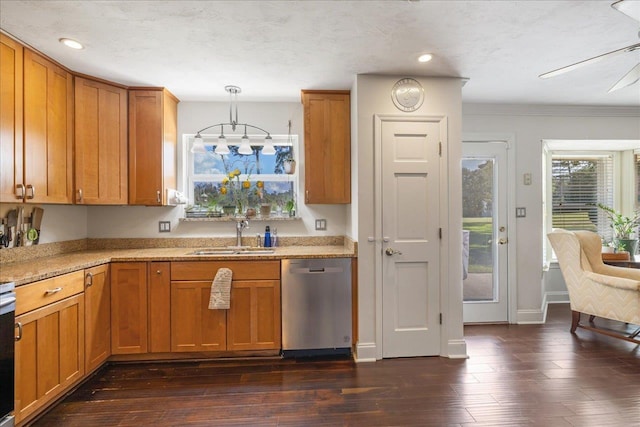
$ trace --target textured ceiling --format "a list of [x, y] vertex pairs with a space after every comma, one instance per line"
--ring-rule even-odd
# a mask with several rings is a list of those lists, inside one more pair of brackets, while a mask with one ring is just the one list
[[[640, 50], [605, 61], [547, 80], [536, 77], [541, 73], [638, 42], [638, 23], [610, 7], [609, 1], [279, 1], [21, 1], [1, 0], [0, 5], [0, 28], [76, 71], [129, 85], [165, 86], [182, 100], [227, 100], [224, 85], [234, 84], [242, 87], [241, 100], [298, 101], [300, 89], [349, 89], [356, 74], [384, 74], [461, 77], [470, 79], [463, 89], [463, 101], [468, 102], [640, 106], [640, 89], [638, 84], [613, 93], [606, 93], [611, 86], [640, 60]], [[57, 43], [60, 37], [74, 38], [85, 44], [85, 50], [73, 51]], [[429, 64], [418, 64], [415, 57], [424, 52], [434, 53], [435, 58]]]

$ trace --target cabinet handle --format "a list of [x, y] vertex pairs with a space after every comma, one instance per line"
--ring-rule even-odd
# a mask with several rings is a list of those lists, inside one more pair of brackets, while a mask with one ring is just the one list
[[90, 272], [88, 272], [85, 277], [85, 281], [86, 287], [89, 287], [93, 285], [93, 274]]
[[61, 287], [57, 287], [53, 289], [48, 289], [45, 291], [46, 295], [52, 295], [57, 293], [61, 291], [62, 291], [63, 288]]
[[[17, 184], [16, 187], [16, 198], [20, 200], [24, 200], [25, 198], [25, 186], [22, 184]], [[19, 190], [19, 195], [18, 193]]]
[[307, 189], [305, 192], [305, 202], [308, 202], [309, 198], [309, 192]]
[[79, 189], [78, 190], [78, 201], [82, 202], [83, 198], [83, 192], [81, 188]]
[[161, 197], [161, 191], [159, 190], [157, 190], [157, 203], [161, 204], [160, 203], [162, 202]]
[[[27, 195], [26, 198], [29, 199], [34, 199], [35, 197], [35, 188], [33, 185], [29, 184], [26, 187], [27, 191]], [[31, 193], [29, 196], [29, 191], [31, 191]]]
[[162, 274], [161, 270], [157, 270], [156, 273], [157, 274], [159, 275]]
[[21, 322], [16, 322], [15, 326], [18, 330], [18, 334], [15, 338], [15, 341], [19, 341], [22, 339], [23, 335], [23, 327]]

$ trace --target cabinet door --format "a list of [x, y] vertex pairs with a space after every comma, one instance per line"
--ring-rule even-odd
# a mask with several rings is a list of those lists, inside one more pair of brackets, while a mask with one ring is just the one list
[[127, 184], [128, 168], [127, 134], [127, 90], [84, 78], [76, 77], [75, 82], [75, 203], [80, 204], [126, 204], [128, 199]]
[[16, 422], [19, 422], [46, 405], [84, 376], [84, 295], [77, 295], [17, 317], [16, 322], [21, 325], [21, 339], [16, 342], [16, 382], [15, 387], [16, 395], [15, 410]]
[[314, 91], [302, 90], [302, 99], [304, 108], [305, 162], [305, 204], [328, 204], [351, 203], [350, 140], [350, 96], [348, 91]]
[[111, 355], [111, 297], [110, 288], [109, 265], [104, 265], [85, 270], [85, 362], [86, 372], [89, 373], [102, 364]]
[[226, 310], [212, 310], [208, 309], [211, 286], [211, 281], [187, 281], [185, 282], [172, 282], [171, 287], [171, 349], [175, 352], [206, 351], [218, 351], [226, 349]]
[[149, 352], [171, 352], [170, 335], [170, 316], [171, 312], [170, 307], [171, 302], [170, 299], [171, 286], [170, 279], [170, 262], [149, 262], [149, 315], [148, 319], [149, 331]]
[[129, 205], [167, 205], [166, 188], [176, 189], [177, 109], [177, 99], [165, 90], [129, 90]]
[[26, 187], [26, 201], [36, 203], [64, 203], [68, 204], [72, 202], [73, 106], [73, 84], [72, 75], [63, 69], [28, 49], [24, 49], [24, 183]]
[[9, 202], [14, 203], [18, 200], [16, 194], [17, 186], [23, 184], [23, 50], [22, 45], [1, 33], [0, 35], [0, 166], [0, 202]]
[[279, 349], [281, 345], [281, 318], [280, 295], [280, 280], [256, 280], [254, 281], [232, 281], [231, 300], [228, 316], [228, 333], [227, 346], [228, 350], [256, 350]]
[[147, 264], [143, 262], [134, 262], [130, 263], [111, 263], [111, 339], [112, 354], [123, 354], [144, 353], [148, 352], [147, 321]]

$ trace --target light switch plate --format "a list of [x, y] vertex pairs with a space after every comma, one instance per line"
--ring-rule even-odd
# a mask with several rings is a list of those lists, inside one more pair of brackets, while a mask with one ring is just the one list
[[524, 173], [523, 177], [523, 181], [524, 185], [531, 185], [532, 183], [532, 174], [530, 173]]
[[315, 230], [319, 230], [322, 231], [326, 230], [326, 219], [316, 219], [315, 222]]
[[171, 230], [171, 222], [169, 221], [159, 221], [159, 232], [170, 232]]
[[516, 217], [518, 218], [522, 218], [526, 217], [526, 208], [524, 207], [516, 207]]

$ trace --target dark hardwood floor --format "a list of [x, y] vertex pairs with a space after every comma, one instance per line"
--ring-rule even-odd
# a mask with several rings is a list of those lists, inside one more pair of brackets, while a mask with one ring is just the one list
[[36, 426], [324, 426], [522, 426], [640, 426], [640, 347], [633, 344], [579, 329], [576, 336], [569, 333], [570, 312], [567, 304], [550, 305], [547, 323], [543, 325], [518, 325], [466, 326], [465, 331], [470, 358], [466, 361], [435, 357], [384, 360], [374, 363], [356, 364], [349, 360], [301, 360], [219, 361], [196, 363], [110, 365], [102, 369], [90, 380], [36, 422]]

